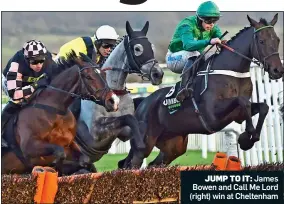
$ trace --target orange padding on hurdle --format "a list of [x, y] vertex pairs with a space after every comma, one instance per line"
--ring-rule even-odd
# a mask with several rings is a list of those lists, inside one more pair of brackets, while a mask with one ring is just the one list
[[[240, 160], [236, 157], [233, 156], [227, 157], [226, 153], [217, 152], [215, 156], [212, 164], [216, 166], [216, 170], [222, 170], [227, 171], [238, 170], [238, 171], [242, 170], [241, 164]], [[176, 169], [180, 171], [191, 170], [198, 170], [203, 169], [201, 170], [210, 169], [212, 165], [201, 165], [199, 166], [180, 166]], [[60, 177], [58, 178], [58, 182], [61, 182], [63, 178], [68, 178], [69, 176], [70, 180], [68, 181], [72, 182], [75, 178], [79, 178], [84, 176], [87, 174], [84, 174], [80, 175], [76, 175]], [[89, 176], [94, 179], [98, 179], [102, 176], [102, 172], [98, 173], [93, 173]], [[124, 172], [131, 172], [137, 175], [139, 175], [141, 171], [142, 170], [124, 170]], [[158, 171], [162, 171], [166, 169], [162, 168], [156, 168], [153, 170]]]
[[[70, 178], [69, 182], [72, 182], [74, 179], [86, 176], [87, 174], [58, 177], [58, 173], [54, 169], [47, 167], [36, 166], [33, 170], [33, 175], [38, 175], [37, 182], [37, 191], [34, 197], [35, 203], [54, 203], [55, 196], [57, 192], [58, 188], [58, 183], [62, 181], [65, 178]], [[223, 171], [241, 171], [242, 169], [240, 160], [236, 157], [232, 156], [227, 157], [226, 153], [217, 152], [213, 160], [212, 164], [215, 165], [216, 170]], [[209, 165], [199, 165], [201, 166], [195, 165], [197, 166], [181, 166], [176, 169], [180, 171], [193, 170], [204, 170], [209, 169], [213, 166]], [[103, 175], [103, 171], [99, 173], [88, 174], [95, 180], [99, 179]], [[126, 172], [131, 172], [137, 175], [140, 175], [141, 170], [123, 170]], [[165, 170], [165, 168], [155, 168], [154, 171], [161, 171]]]
[[241, 171], [242, 169], [241, 162], [238, 158], [234, 156], [230, 156], [228, 157], [226, 153], [218, 152], [217, 152], [213, 160], [213, 165], [217, 166], [216, 167], [216, 170], [221, 171]]
[[34, 198], [35, 203], [54, 203], [54, 201], [58, 188], [58, 174], [53, 168], [49, 167], [47, 167], [37, 166], [33, 168], [32, 174], [37, 177], [37, 190], [35, 195]]

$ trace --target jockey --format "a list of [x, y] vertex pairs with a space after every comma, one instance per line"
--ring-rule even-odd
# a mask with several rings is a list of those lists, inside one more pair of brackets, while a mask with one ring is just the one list
[[94, 35], [94, 37], [79, 37], [68, 42], [61, 47], [60, 50], [55, 59], [55, 61], [59, 60], [60, 62], [60, 58], [66, 58], [66, 55], [73, 49], [78, 56], [79, 56], [79, 52], [86, 54], [88, 57], [101, 66], [103, 61], [105, 57], [107, 57], [110, 52], [111, 48], [115, 45], [117, 40], [119, 36], [116, 32], [114, 28], [108, 25], [103, 25], [98, 28]]
[[31, 40], [26, 42], [21, 50], [17, 51], [13, 57], [9, 60], [2, 74], [2, 86], [5, 93], [10, 99], [2, 112], [1, 118], [2, 120], [1, 128], [3, 129], [10, 118], [21, 109], [24, 101], [28, 99], [37, 88], [47, 86], [49, 82], [50, 71], [58, 69], [56, 63], [52, 60], [52, 56], [50, 52], [48, 52], [45, 46], [41, 41]]
[[[213, 1], [208, 1], [203, 3], [199, 6], [197, 10], [196, 15], [187, 17], [182, 20], [177, 26], [171, 41], [169, 45], [167, 54], [166, 55], [166, 60], [167, 66], [172, 72], [180, 74], [188, 70], [203, 50], [209, 45], [217, 44], [221, 42], [220, 38], [222, 34], [220, 28], [215, 24], [219, 19], [221, 15], [218, 7]], [[192, 85], [193, 76], [192, 76], [191, 71], [187, 71], [182, 77], [180, 88], [176, 98], [179, 101], [183, 101], [185, 98], [190, 96], [193, 91], [192, 87], [189, 87], [189, 91], [184, 88], [189, 80], [191, 82], [189, 85]], [[191, 78], [190, 80], [187, 79]]]

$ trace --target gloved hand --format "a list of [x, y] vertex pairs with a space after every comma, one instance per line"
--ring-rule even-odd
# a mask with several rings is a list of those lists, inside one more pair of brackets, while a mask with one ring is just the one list
[[210, 41], [211, 46], [212, 45], [217, 44], [221, 44], [221, 40], [218, 38], [212, 38]]
[[49, 83], [48, 77], [46, 76], [39, 79], [39, 80], [34, 83], [33, 84], [32, 86], [36, 89], [42, 87], [46, 87]]

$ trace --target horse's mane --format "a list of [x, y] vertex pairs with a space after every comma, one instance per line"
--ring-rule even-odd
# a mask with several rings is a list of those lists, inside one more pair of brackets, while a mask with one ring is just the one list
[[[227, 43], [229, 43], [227, 44], [231, 43], [231, 41], [232, 41], [242, 33], [252, 27], [250, 26], [246, 26], [248, 27], [245, 27], [242, 29], [237, 33], [233, 36], [231, 38]], [[269, 24], [265, 18], [260, 18], [259, 23], [263, 24], [264, 26], [268, 26]]]
[[63, 68], [64, 69], [69, 68], [75, 65], [80, 65], [82, 62], [82, 57], [77, 56], [74, 50], [72, 48], [70, 52], [66, 54], [66, 58], [61, 58], [59, 62], [58, 61], [58, 66]]
[[235, 35], [231, 37], [231, 39], [227, 41], [227, 43], [228, 45], [241, 34], [245, 31], [249, 29], [250, 27], [251, 29], [250, 25], [249, 27], [244, 27], [243, 29], [239, 30], [239, 32], [235, 34]]
[[110, 52], [104, 59], [102, 63], [103, 65], [105, 63], [108, 58], [115, 49], [125, 38], [126, 37], [128, 36], [126, 35], [122, 36], [124, 37], [119, 38], [116, 42], [116, 43], [110, 51]]
[[[241, 34], [245, 31], [246, 31], [252, 27], [250, 26], [246, 27], [242, 28], [244, 29], [239, 30], [239, 32], [238, 32], [228, 40], [226, 44], [229, 45]], [[214, 57], [216, 57], [222, 53], [225, 49], [220, 49], [222, 50], [218, 53], [219, 52], [215, 53], [209, 57], [205, 60], [206, 63]]]

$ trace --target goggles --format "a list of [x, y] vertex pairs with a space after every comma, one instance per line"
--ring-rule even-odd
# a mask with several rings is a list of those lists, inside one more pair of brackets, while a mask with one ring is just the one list
[[34, 65], [41, 64], [45, 62], [45, 59], [30, 59], [28, 60], [30, 64]]
[[208, 24], [213, 24], [211, 23], [215, 24], [219, 19], [219, 17], [197, 17], [205, 23]]
[[103, 49], [113, 48], [115, 46], [112, 44], [106, 43], [102, 43], [101, 47], [105, 48]]

